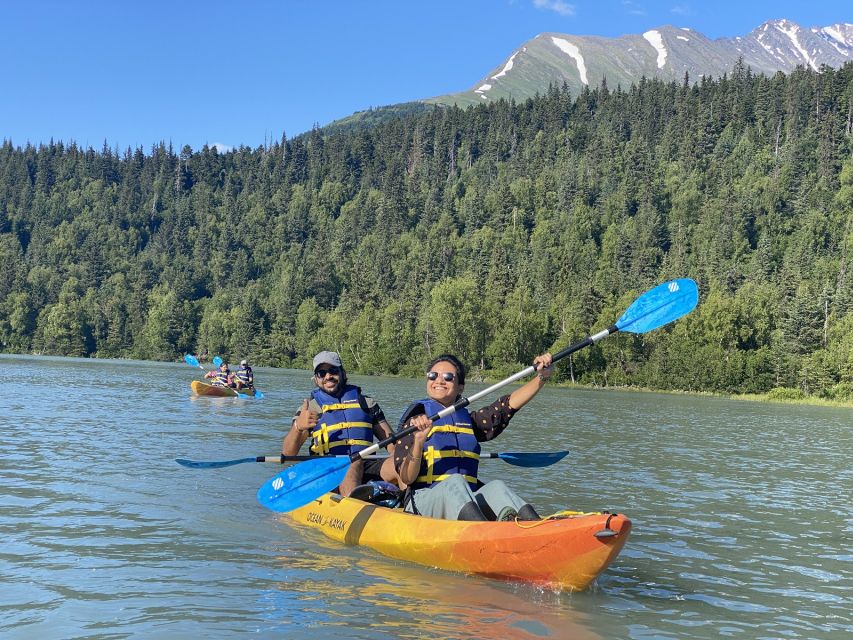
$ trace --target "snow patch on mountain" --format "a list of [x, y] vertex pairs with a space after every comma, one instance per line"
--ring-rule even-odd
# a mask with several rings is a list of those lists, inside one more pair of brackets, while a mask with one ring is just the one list
[[519, 52], [515, 52], [509, 59], [502, 70], [497, 74], [491, 77], [491, 79], [495, 80], [505, 75], [513, 68], [514, 62], [515, 57], [517, 56]]
[[783, 19], [775, 25], [776, 29], [788, 37], [794, 46], [795, 50], [805, 59], [813, 70], [817, 71], [818, 67], [811, 55], [802, 46], [799, 40], [799, 35], [800, 27]]
[[571, 57], [575, 62], [580, 76], [581, 82], [585, 85], [589, 86], [584, 58], [581, 54], [579, 48], [575, 45], [564, 39], [553, 37], [552, 38], [553, 43], [562, 51]]
[[[515, 59], [519, 53], [524, 51], [524, 47], [520, 50], [512, 54], [500, 72], [490, 77], [489, 80], [496, 80], [506, 75], [513, 68]], [[483, 99], [487, 99], [485, 93], [492, 89], [494, 85], [488, 82], [483, 84], [473, 91]]]
[[663, 68], [667, 57], [667, 50], [664, 45], [662, 36], [660, 32], [656, 30], [651, 30], [644, 33], [643, 36], [655, 49], [657, 53], [657, 68]]
[[[818, 29], [812, 29], [812, 32], [819, 35], [845, 57], [849, 57], [851, 48], [853, 48], [853, 24], [846, 23], [844, 24], [832, 25]], [[851, 37], [846, 36], [844, 31], [851, 32]]]

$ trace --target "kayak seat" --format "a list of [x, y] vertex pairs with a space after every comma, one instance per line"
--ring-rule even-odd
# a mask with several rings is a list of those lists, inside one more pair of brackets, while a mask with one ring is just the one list
[[349, 497], [390, 508], [394, 508], [400, 505], [403, 498], [404, 492], [395, 485], [385, 481], [372, 480], [367, 483], [358, 486], [354, 488]]

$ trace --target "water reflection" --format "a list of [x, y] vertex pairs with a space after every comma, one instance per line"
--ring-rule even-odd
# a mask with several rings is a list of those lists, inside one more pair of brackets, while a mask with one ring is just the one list
[[[374, 631], [398, 638], [503, 638], [509, 640], [529, 640], [533, 638], [572, 638], [580, 640], [601, 640], [602, 636], [592, 630], [585, 614], [571, 611], [571, 596], [520, 584], [495, 582], [472, 576], [464, 576], [386, 560], [359, 548], [346, 548], [314, 539], [313, 544], [327, 551], [279, 558], [282, 566], [291, 576], [281, 587], [277, 605], [289, 612], [298, 611], [299, 620], [304, 624], [344, 625], [351, 622], [352, 612], [343, 603], [354, 601], [362, 602], [373, 620], [370, 624]], [[294, 571], [306, 571], [312, 579], [291, 579]]]

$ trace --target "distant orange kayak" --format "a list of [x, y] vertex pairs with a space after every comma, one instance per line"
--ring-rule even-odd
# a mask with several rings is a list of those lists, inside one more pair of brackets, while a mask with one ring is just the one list
[[567, 512], [539, 522], [475, 522], [432, 519], [329, 493], [286, 515], [297, 522], [320, 530], [330, 538], [346, 544], [366, 546], [390, 557], [431, 567], [499, 579], [524, 582], [561, 590], [582, 590], [587, 588], [621, 551], [630, 533], [631, 521], [620, 514]]
[[[235, 397], [238, 395], [236, 390], [228, 387], [223, 387], [211, 385], [200, 381], [194, 380], [191, 384], [192, 391], [196, 394], [202, 396], [225, 397]], [[247, 395], [254, 396], [255, 392], [254, 388], [249, 389], [243, 388], [239, 393]]]

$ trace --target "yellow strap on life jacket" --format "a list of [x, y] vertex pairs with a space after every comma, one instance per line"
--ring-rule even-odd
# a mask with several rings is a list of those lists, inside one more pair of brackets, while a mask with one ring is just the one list
[[[453, 475], [460, 475], [458, 474], [448, 474], [434, 475], [434, 461], [438, 459], [455, 457], [479, 459], [480, 455], [477, 453], [459, 450], [439, 450], [430, 445], [422, 454], [427, 466], [427, 473], [416, 478], [416, 482], [418, 481], [430, 483], [442, 481], [447, 479]], [[470, 484], [477, 484], [477, 479], [463, 474], [463, 476]]]
[[[365, 440], [351, 439], [345, 439], [347, 440], [336, 441], [332, 443], [325, 442], [325, 446], [322, 450], [323, 453], [327, 453], [333, 449], [353, 445], [361, 445], [365, 447], [369, 446], [373, 443]], [[316, 452], [319, 453], [315, 446], [312, 446], [311, 449]]]
[[363, 427], [372, 428], [372, 424], [364, 422], [346, 422], [330, 426], [325, 423], [321, 424], [320, 429], [315, 431], [311, 434], [316, 443], [309, 448], [316, 453], [323, 454], [329, 453], [331, 448], [344, 445], [355, 444], [369, 446], [372, 442], [361, 440], [350, 439], [337, 441], [331, 446], [329, 436], [330, 432], [350, 427]]
[[[427, 475], [417, 477], [416, 482], [426, 482], [431, 484], [435, 482], [439, 482], [461, 474], [444, 474], [436, 476], [429, 474]], [[475, 485], [477, 484], [477, 478], [462, 474], [462, 477], [468, 482]]]
[[456, 433], [469, 435], [473, 435], [473, 430], [470, 424], [464, 424], [462, 425], [441, 425], [432, 427], [427, 434], [427, 438], [431, 436], [432, 434], [437, 432]]
[[329, 433], [346, 428], [361, 427], [372, 429], [372, 424], [367, 422], [344, 422], [329, 426], [325, 424], [321, 425], [321, 431], [325, 433]]
[[480, 455], [474, 452], [458, 450], [437, 450], [430, 446], [424, 453], [424, 458], [430, 463], [434, 460], [449, 457], [462, 457], [480, 459]]
[[324, 405], [321, 406], [321, 414], [329, 411], [351, 409], [361, 409], [360, 405], [357, 400], [350, 402], [346, 402]]

